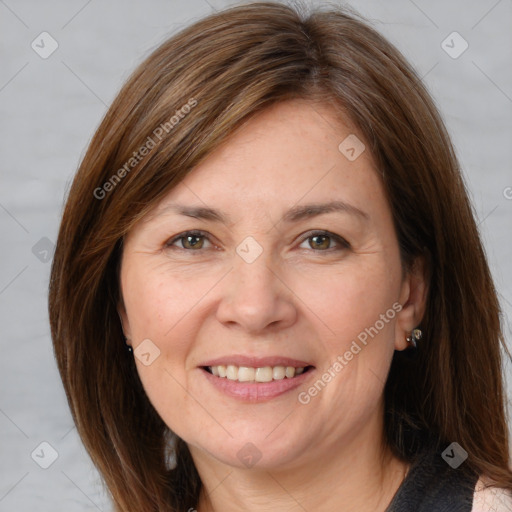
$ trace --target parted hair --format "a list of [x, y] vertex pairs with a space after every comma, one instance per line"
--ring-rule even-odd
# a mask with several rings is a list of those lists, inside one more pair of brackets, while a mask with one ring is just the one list
[[177, 438], [174, 467], [168, 463], [169, 436], [173, 435], [150, 403], [138, 376], [133, 355], [127, 352], [117, 308], [121, 300], [118, 269], [125, 235], [179, 182], [250, 117], [277, 102], [300, 98], [329, 105], [334, 113], [354, 125], [374, 158], [392, 213], [405, 271], [420, 257], [428, 264], [428, 291], [426, 311], [420, 326], [424, 334], [412, 361], [396, 351], [384, 391], [386, 442], [401, 459], [411, 461], [421, 446], [421, 437], [413, 444], [406, 432], [426, 430], [444, 442], [456, 441], [470, 454], [463, 466], [488, 477], [493, 485], [512, 489], [503, 369], [503, 357], [507, 350], [502, 333], [500, 307], [459, 164], [440, 114], [417, 73], [394, 46], [352, 10], [335, 6], [310, 8], [267, 2], [258, 2], [222, 10], [186, 27], [159, 46], [135, 70], [112, 103], [85, 153], [66, 199], [52, 266], [49, 290], [49, 313], [55, 356], [76, 427], [86, 449], [103, 478], [118, 512], [186, 511], [197, 505], [202, 485], [185, 441]]

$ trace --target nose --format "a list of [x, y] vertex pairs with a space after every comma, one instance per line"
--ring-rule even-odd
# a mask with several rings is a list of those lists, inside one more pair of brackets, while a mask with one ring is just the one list
[[285, 329], [293, 324], [297, 318], [296, 298], [286, 281], [286, 277], [279, 272], [278, 265], [272, 263], [272, 258], [264, 252], [254, 261], [250, 263], [246, 261], [236, 253], [234, 257], [233, 268], [226, 277], [224, 281], [223, 294], [216, 313], [218, 321], [232, 328], [238, 328], [253, 335]]

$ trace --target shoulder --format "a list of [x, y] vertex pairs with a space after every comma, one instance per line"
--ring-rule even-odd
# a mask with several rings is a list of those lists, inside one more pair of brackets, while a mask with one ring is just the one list
[[485, 488], [485, 485], [489, 483], [485, 478], [481, 477], [477, 482], [475, 489], [472, 512], [512, 512], [512, 494], [511, 492], [501, 488], [491, 487]]

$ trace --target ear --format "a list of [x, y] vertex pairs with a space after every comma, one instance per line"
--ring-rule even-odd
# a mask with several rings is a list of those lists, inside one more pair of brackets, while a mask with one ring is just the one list
[[404, 278], [402, 284], [399, 301], [402, 306], [401, 310], [397, 315], [397, 319], [395, 327], [395, 350], [405, 350], [408, 346], [406, 338], [409, 337], [413, 329], [417, 327], [423, 318], [425, 312], [428, 289], [428, 285], [426, 263], [424, 257], [418, 257], [413, 263]]
[[122, 299], [120, 299], [117, 308], [123, 332], [126, 339], [126, 344], [131, 346], [131, 333], [130, 326], [124, 303]]

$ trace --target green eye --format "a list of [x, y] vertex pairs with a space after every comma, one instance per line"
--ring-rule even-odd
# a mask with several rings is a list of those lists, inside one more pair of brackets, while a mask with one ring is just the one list
[[[329, 249], [331, 238], [327, 235], [315, 235], [307, 239], [310, 240], [310, 243], [311, 248], [316, 249]], [[313, 243], [311, 243], [312, 240]]]
[[204, 240], [205, 239], [200, 236], [196, 235], [188, 235], [190, 236], [182, 237], [183, 242], [182, 245], [186, 248], [196, 249], [200, 249], [202, 248], [204, 244]]
[[178, 248], [181, 249], [194, 251], [198, 250], [203, 249], [205, 238], [207, 241], [208, 238], [204, 232], [195, 230], [183, 233], [175, 237], [171, 240], [166, 243], [166, 246], [169, 247], [174, 246], [177, 242], [181, 241], [181, 248], [179, 245]]
[[[302, 240], [301, 245], [307, 241], [310, 249], [316, 252], [330, 252], [333, 250], [341, 250], [350, 248], [350, 244], [341, 237], [327, 231], [315, 231], [307, 233]], [[198, 230], [192, 230], [180, 234], [167, 242], [165, 247], [175, 247], [179, 249], [195, 252], [208, 248], [204, 245], [206, 241], [211, 244], [210, 240], [205, 232]]]

